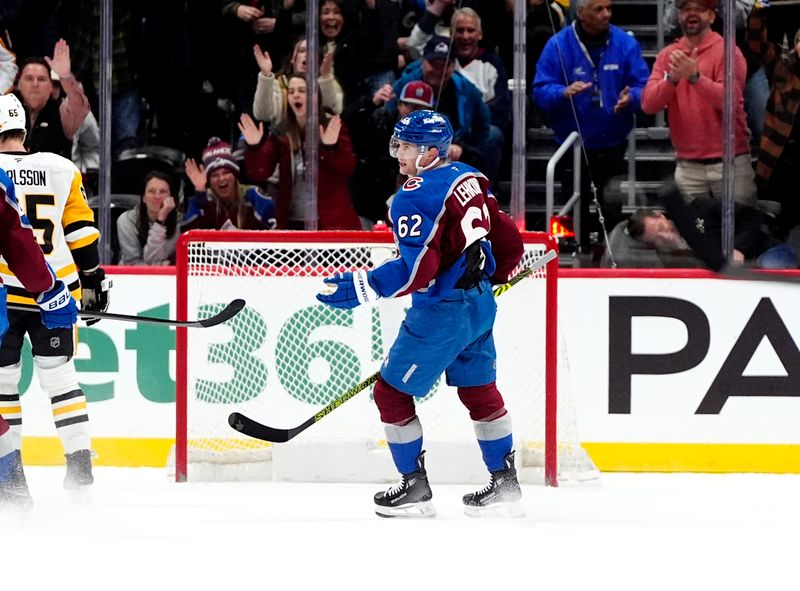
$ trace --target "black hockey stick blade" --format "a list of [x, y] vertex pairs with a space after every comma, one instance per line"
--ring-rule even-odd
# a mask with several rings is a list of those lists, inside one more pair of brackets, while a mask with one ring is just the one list
[[230, 413], [228, 421], [231, 427], [244, 434], [257, 439], [278, 443], [285, 443], [310, 427], [348, 400], [375, 383], [379, 377], [379, 371], [349, 389], [300, 425], [294, 428], [285, 429], [273, 428], [258, 422], [238, 412]]
[[243, 309], [246, 304], [245, 299], [235, 299], [228, 304], [221, 312], [209, 318], [196, 321], [198, 326], [206, 328], [218, 325], [226, 322], [238, 314]]
[[[228, 421], [230, 426], [237, 431], [254, 438], [275, 443], [285, 443], [310, 427], [350, 399], [376, 382], [380, 376], [380, 372], [376, 372], [340, 395], [310, 418], [296, 427], [287, 429], [274, 428], [261, 423], [238, 412], [234, 412], [229, 415]], [[513, 277], [506, 283], [494, 287], [493, 292], [494, 297], [497, 297], [557, 257], [557, 251], [549, 250], [541, 257]]]
[[[80, 310], [78, 313], [80, 318], [103, 319], [149, 324], [165, 325], [177, 327], [198, 328], [212, 327], [228, 321], [242, 310], [246, 303], [244, 299], [235, 299], [216, 315], [205, 319], [189, 321], [159, 318], [103, 312], [96, 312]], [[12, 310], [27, 311], [40, 311], [37, 307], [8, 303], [7, 308]]]

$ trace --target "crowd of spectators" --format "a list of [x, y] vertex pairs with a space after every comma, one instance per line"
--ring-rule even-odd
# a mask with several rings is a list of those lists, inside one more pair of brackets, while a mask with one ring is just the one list
[[[513, 65], [513, 0], [216, 0], [193, 3], [115, 0], [113, 9], [112, 148], [114, 158], [148, 146], [166, 146], [186, 156], [180, 170], [144, 174], [121, 192], [140, 194], [141, 204], [117, 219], [121, 262], [125, 264], [169, 264], [179, 232], [189, 229], [303, 229], [309, 201], [305, 176], [306, 125], [319, 126], [319, 229], [368, 229], [386, 217], [387, 203], [401, 180], [386, 147], [394, 123], [414, 109], [431, 108], [448, 115], [455, 133], [448, 157], [477, 166], [494, 184], [510, 175], [511, 95], [508, 82]], [[723, 40], [719, 33], [722, 17], [716, 0], [667, 0], [666, 24], [671, 36], [650, 67], [636, 38], [613, 24], [613, 0], [527, 0], [527, 87], [529, 91], [528, 125], [551, 127], [558, 143], [572, 131], [580, 132], [584, 149], [581, 195], [581, 246], [589, 247], [589, 234], [601, 224], [628, 228], [619, 201], [603, 198], [608, 181], [625, 173], [624, 151], [637, 114], [666, 113], [676, 157], [675, 180], [687, 204], [722, 196]], [[24, 104], [30, 124], [26, 148], [56, 152], [72, 159], [87, 176], [87, 189], [99, 164], [99, 2], [92, 0], [11, 0], [0, 8], [0, 92], [14, 91]], [[795, 118], [800, 90], [799, 40], [800, 9], [752, 0], [736, 0], [736, 202], [757, 211], [762, 201], [780, 202], [782, 209], [773, 237], [784, 242], [800, 221], [800, 208], [791, 191], [798, 173]], [[306, 11], [308, 1], [318, 2], [318, 96], [307, 98], [305, 72], [307, 64]], [[306, 121], [307, 100], [317, 100], [319, 121]], [[562, 191], [571, 195], [572, 174], [563, 174]], [[589, 218], [591, 203], [598, 216]]]

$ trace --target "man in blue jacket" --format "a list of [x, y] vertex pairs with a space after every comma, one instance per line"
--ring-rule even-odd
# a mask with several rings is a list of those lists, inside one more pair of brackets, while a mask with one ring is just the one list
[[[581, 248], [586, 253], [589, 249], [589, 233], [596, 225], [589, 221], [589, 205], [595, 197], [590, 184], [596, 186], [596, 197], [610, 228], [621, 213], [621, 204], [604, 204], [603, 188], [611, 178], [625, 174], [626, 166], [624, 159], [628, 136], [634, 125], [634, 114], [640, 109], [641, 95], [650, 73], [637, 41], [622, 30], [610, 24], [611, 14], [611, 0], [577, 0], [577, 18], [570, 27], [563, 29], [549, 40], [538, 62], [533, 88], [533, 100], [546, 115], [558, 142], [562, 143], [573, 130], [580, 133], [585, 151], [581, 180]], [[572, 170], [566, 170], [561, 184], [566, 195], [572, 194]]]

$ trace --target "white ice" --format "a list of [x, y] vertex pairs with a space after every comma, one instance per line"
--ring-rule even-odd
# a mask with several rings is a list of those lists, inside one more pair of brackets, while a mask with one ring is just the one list
[[179, 484], [169, 481], [166, 470], [96, 468], [91, 504], [75, 505], [61, 489], [62, 468], [28, 467], [27, 476], [36, 505], [31, 513], [20, 515], [0, 514], [0, 539], [4, 545], [0, 589], [178, 591], [346, 589], [351, 590], [571, 590], [800, 590], [800, 511], [800, 475], [603, 474], [599, 484], [548, 489], [532, 485], [523, 486], [527, 518], [514, 520], [474, 520], [462, 515], [460, 497], [470, 486], [435, 485], [433, 498], [440, 515], [430, 520], [379, 519], [372, 513], [371, 496], [381, 485], [270, 483]]

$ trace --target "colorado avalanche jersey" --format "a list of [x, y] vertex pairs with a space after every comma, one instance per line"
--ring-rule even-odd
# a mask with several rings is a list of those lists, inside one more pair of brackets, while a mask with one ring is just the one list
[[[418, 176], [408, 178], [392, 201], [389, 214], [399, 252], [397, 258], [388, 261], [371, 272], [370, 279], [375, 290], [383, 297], [396, 297], [411, 293], [414, 302], [419, 304], [434, 303], [447, 295], [463, 273], [464, 250], [472, 244], [480, 240], [487, 256], [487, 273], [504, 282], [522, 256], [522, 242], [518, 231], [512, 220], [500, 210], [496, 200], [490, 191], [488, 179], [477, 170], [463, 163], [455, 162], [425, 172]], [[500, 248], [492, 249], [493, 242], [503, 243]], [[503, 254], [501, 260], [494, 260], [498, 252]]]
[[14, 186], [4, 170], [0, 169], [0, 227], [2, 231], [0, 235], [0, 251], [7, 259], [12, 267], [30, 291], [37, 293], [49, 290], [53, 285], [53, 280], [51, 272], [44, 260], [41, 250], [37, 244], [27, 220], [20, 210], [16, 199]]
[[[37, 241], [56, 276], [64, 282], [78, 299], [80, 298], [78, 275], [78, 269], [70, 252], [97, 242], [100, 233], [93, 224], [94, 215], [87, 202], [80, 172], [71, 161], [52, 153], [43, 152], [34, 154], [12, 153], [0, 154], [0, 168], [4, 168], [15, 185], [17, 199], [31, 226]], [[0, 259], [0, 275], [8, 288], [8, 302], [34, 304], [25, 288], [9, 267], [6, 259]]]

